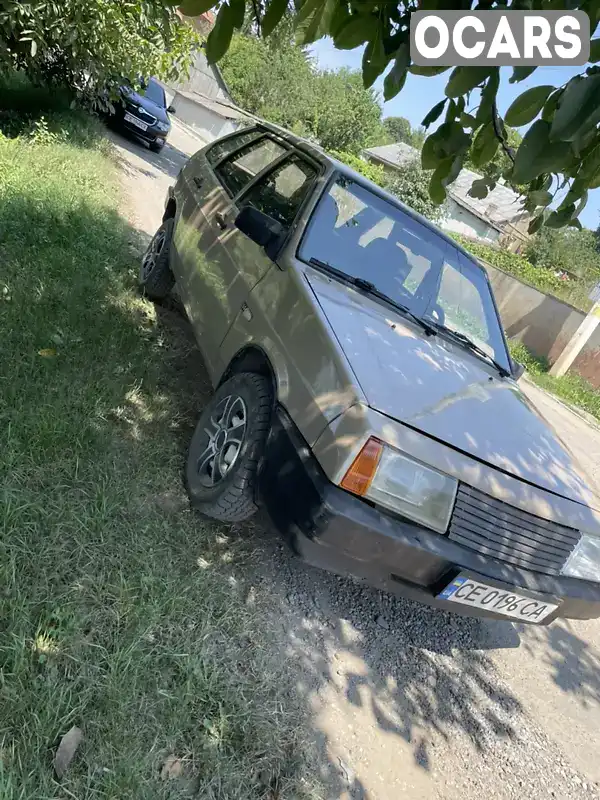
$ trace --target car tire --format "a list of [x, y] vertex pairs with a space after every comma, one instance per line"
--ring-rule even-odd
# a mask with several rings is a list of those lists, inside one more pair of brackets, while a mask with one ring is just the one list
[[164, 144], [151, 143], [149, 145], [151, 151], [155, 153], [159, 153], [163, 150]]
[[174, 227], [174, 219], [170, 218], [163, 222], [149, 244], [140, 264], [139, 282], [140, 288], [145, 295], [153, 300], [163, 300], [168, 296], [175, 282], [173, 274], [170, 268], [170, 250]]
[[257, 510], [255, 486], [260, 459], [263, 453], [270, 428], [274, 398], [270, 382], [265, 377], [252, 373], [239, 373], [223, 383], [218, 389], [200, 416], [189, 447], [186, 468], [186, 484], [192, 506], [206, 516], [225, 522], [239, 522], [250, 518]]

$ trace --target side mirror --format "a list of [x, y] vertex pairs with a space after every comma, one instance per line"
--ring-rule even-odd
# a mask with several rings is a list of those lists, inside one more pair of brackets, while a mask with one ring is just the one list
[[522, 377], [526, 370], [525, 366], [519, 362], [511, 358], [511, 366], [513, 378], [517, 381]]
[[238, 214], [234, 223], [238, 229], [266, 251], [267, 255], [273, 260], [276, 258], [285, 234], [285, 230], [281, 224], [268, 215], [251, 206], [246, 206]]
[[171, 114], [175, 114], [176, 113], [176, 109], [171, 105], [169, 105], [166, 110], [167, 110], [167, 112]]

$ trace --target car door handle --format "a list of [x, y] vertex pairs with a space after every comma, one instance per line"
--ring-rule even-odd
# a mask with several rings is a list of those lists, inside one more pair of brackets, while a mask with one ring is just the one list
[[222, 230], [224, 230], [229, 226], [225, 217], [220, 211], [215, 214], [215, 219], [217, 226]]
[[194, 175], [193, 180], [194, 183], [198, 189], [201, 189], [203, 185], [204, 180]]

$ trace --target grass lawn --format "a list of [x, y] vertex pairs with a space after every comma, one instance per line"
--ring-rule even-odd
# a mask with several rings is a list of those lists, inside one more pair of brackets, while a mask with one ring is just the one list
[[[205, 522], [189, 511], [180, 482], [184, 450], [193, 416], [202, 405], [202, 375], [183, 381], [180, 366], [195, 357], [187, 337], [173, 338], [161, 320], [161, 311], [139, 297], [134, 286], [138, 260], [131, 246], [134, 234], [117, 212], [119, 189], [109, 147], [90, 119], [55, 110], [23, 127], [21, 113], [4, 117], [6, 135], [0, 141], [0, 800], [23, 798], [127, 798], [200, 797], [208, 799], [304, 797], [304, 783], [296, 769], [296, 721], [287, 694], [285, 664], [273, 665], [261, 608], [247, 603], [227, 564], [238, 545], [228, 530]], [[51, 762], [56, 744], [73, 724], [83, 729], [84, 740], [60, 785], [55, 779]]]
[[548, 373], [549, 365], [545, 360], [536, 358], [521, 342], [510, 342], [510, 349], [512, 356], [526, 367], [528, 377], [542, 388], [562, 399], [567, 403], [585, 411], [600, 421], [600, 391], [596, 390], [587, 380], [572, 372], [560, 377], [554, 377]]

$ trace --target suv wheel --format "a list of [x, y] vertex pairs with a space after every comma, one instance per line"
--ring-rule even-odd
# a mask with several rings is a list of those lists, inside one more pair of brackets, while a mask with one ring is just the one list
[[270, 382], [264, 377], [251, 373], [239, 373], [221, 385], [201, 415], [190, 444], [186, 469], [186, 482], [192, 505], [207, 516], [223, 521], [236, 522], [248, 519], [257, 509], [255, 497], [255, 483], [259, 461], [264, 449], [271, 422], [273, 398]]
[[152, 239], [142, 259], [139, 276], [139, 285], [145, 295], [154, 300], [163, 300], [168, 296], [175, 282], [169, 263], [169, 255], [175, 220], [171, 218], [164, 221]]

